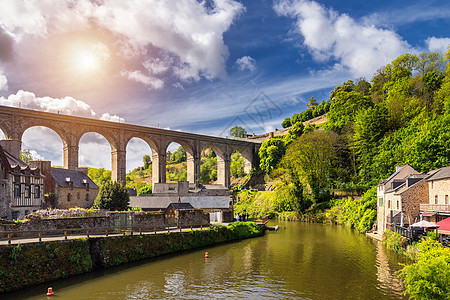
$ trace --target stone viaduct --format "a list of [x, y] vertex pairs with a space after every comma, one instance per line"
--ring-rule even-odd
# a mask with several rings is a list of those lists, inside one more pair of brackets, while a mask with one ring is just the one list
[[23, 133], [29, 128], [36, 126], [48, 127], [56, 132], [62, 140], [64, 157], [64, 168], [71, 169], [78, 169], [79, 142], [84, 133], [95, 132], [106, 138], [111, 147], [112, 169], [112, 180], [126, 182], [126, 148], [129, 141], [133, 138], [140, 138], [148, 144], [152, 151], [153, 174], [152, 175], [153, 183], [166, 183], [166, 150], [170, 143], [175, 142], [179, 144], [185, 149], [187, 156], [187, 180], [191, 183], [198, 184], [198, 178], [200, 171], [200, 157], [203, 149], [210, 148], [216, 153], [218, 161], [218, 183], [225, 186], [230, 184], [230, 161], [233, 151], [238, 150], [244, 159], [246, 173], [251, 169], [254, 155], [258, 151], [260, 146], [259, 142], [223, 138], [162, 129], [93, 119], [4, 106], [0, 106], [0, 127], [6, 138], [7, 142], [2, 142], [8, 152], [17, 157], [20, 153]]

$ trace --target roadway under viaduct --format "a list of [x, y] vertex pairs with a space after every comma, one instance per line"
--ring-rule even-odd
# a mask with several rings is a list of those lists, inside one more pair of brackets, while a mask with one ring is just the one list
[[19, 158], [23, 133], [29, 128], [37, 126], [47, 127], [55, 131], [62, 140], [64, 157], [64, 168], [71, 169], [78, 169], [79, 143], [81, 138], [85, 133], [94, 132], [99, 134], [106, 138], [111, 147], [112, 169], [112, 180], [126, 182], [126, 148], [129, 141], [133, 138], [140, 138], [148, 144], [152, 151], [153, 172], [152, 177], [153, 183], [166, 183], [166, 154], [167, 148], [173, 141], [179, 144], [185, 149], [187, 156], [187, 181], [197, 184], [200, 171], [200, 162], [202, 149], [212, 148], [218, 157], [218, 184], [228, 186], [230, 182], [230, 165], [231, 155], [236, 149], [240, 152], [244, 159], [246, 173], [251, 169], [254, 155], [259, 151], [260, 144], [256, 141], [249, 141], [216, 137], [170, 130], [93, 119], [4, 106], [0, 106], [0, 127], [6, 138], [2, 143], [8, 152]]

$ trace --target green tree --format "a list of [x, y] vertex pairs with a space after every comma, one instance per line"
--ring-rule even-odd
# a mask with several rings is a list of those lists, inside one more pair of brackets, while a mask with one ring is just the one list
[[147, 184], [145, 185], [140, 188], [139, 189], [137, 195], [138, 193], [138, 196], [142, 194], [152, 194], [152, 186], [151, 184]]
[[33, 159], [33, 157], [30, 151], [31, 150], [25, 149], [20, 151], [20, 159], [27, 164], [29, 164]]
[[88, 176], [93, 180], [96, 185], [100, 187], [102, 185], [107, 181], [110, 181], [111, 179], [111, 172], [110, 170], [106, 170], [103, 168], [88, 168]]
[[260, 168], [268, 174], [276, 166], [283, 156], [285, 152], [285, 145], [283, 140], [279, 138], [273, 138], [264, 141], [261, 145], [259, 152], [260, 162]]
[[291, 120], [288, 116], [287, 118], [285, 118], [281, 124], [283, 128], [286, 128], [291, 126], [292, 125]]
[[152, 163], [151, 158], [149, 155], [144, 155], [143, 158], [144, 165], [143, 167], [144, 169], [148, 169], [151, 163]]
[[229, 132], [231, 137], [245, 138], [246, 136], [246, 132], [244, 128], [240, 126], [236, 126], [232, 128], [231, 128]]
[[239, 152], [237, 151], [236, 151], [232, 154], [231, 159], [230, 172], [232, 176], [232, 177], [237, 178], [243, 177], [245, 175], [244, 170], [244, 162], [243, 158]]
[[354, 86], [353, 82], [345, 82], [342, 86], [337, 88], [332, 92], [333, 98], [328, 115], [328, 125], [339, 132], [347, 123], [353, 120], [359, 110], [367, 108], [371, 105], [370, 99], [368, 96], [364, 96], [357, 92], [353, 90]]
[[212, 182], [213, 181], [217, 180], [217, 157], [204, 157], [202, 158], [201, 159], [200, 170], [199, 179], [199, 183], [204, 184], [208, 184]]
[[282, 160], [281, 166], [287, 170], [290, 176], [288, 181], [299, 182], [308, 187], [314, 200], [318, 200], [323, 199], [324, 194], [331, 186], [331, 180], [334, 176], [337, 159], [335, 148], [337, 145], [337, 134], [330, 131], [313, 131], [304, 134], [290, 145], [287, 150], [285, 155]]
[[297, 122], [288, 130], [288, 134], [284, 136], [285, 144], [288, 145], [294, 141], [297, 138], [303, 134], [305, 126], [304, 126], [302, 122]]
[[121, 183], [116, 181], [112, 182], [113, 181], [106, 181], [100, 188], [99, 192], [94, 202], [94, 208], [99, 209], [104, 209], [112, 211], [122, 211], [127, 210], [129, 203], [129, 193]]
[[313, 97], [312, 97], [308, 100], [307, 109], [308, 109], [312, 110], [319, 105], [317, 99], [316, 99]]
[[185, 162], [187, 159], [187, 157], [185, 149], [181, 146], [173, 153], [172, 154], [170, 158], [170, 163], [176, 163]]

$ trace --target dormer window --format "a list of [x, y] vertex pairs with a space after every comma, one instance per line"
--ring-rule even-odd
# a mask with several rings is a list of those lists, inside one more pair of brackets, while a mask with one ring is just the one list
[[89, 181], [88, 183], [87, 179], [83, 179], [82, 181], [84, 186], [85, 186], [87, 192], [88, 190], [89, 192]]
[[67, 184], [68, 183], [70, 191], [71, 190], [73, 190], [73, 180], [72, 182], [70, 177], [67, 177], [66, 180]]

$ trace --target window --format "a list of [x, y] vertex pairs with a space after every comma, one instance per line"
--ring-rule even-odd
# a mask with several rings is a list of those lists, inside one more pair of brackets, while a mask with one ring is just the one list
[[435, 203], [433, 204], [438, 204], [438, 195], [435, 195]]
[[383, 200], [383, 199], [381, 196], [379, 199], [379, 205], [380, 207], [384, 205]]
[[77, 199], [80, 199], [80, 193], [78, 191], [77, 195]]
[[16, 198], [20, 198], [21, 194], [21, 185], [19, 184], [14, 184], [14, 197]]
[[69, 192], [67, 195], [67, 202], [70, 202], [71, 200], [71, 195]]
[[388, 200], [388, 208], [391, 208], [391, 200]]
[[13, 221], [14, 219], [18, 219], [19, 217], [20, 212], [18, 211], [13, 211], [12, 213], [12, 217]]
[[31, 198], [31, 187], [29, 185], [25, 185], [25, 192], [24, 190], [25, 194], [25, 198]]
[[39, 185], [35, 185], [35, 190], [34, 192], [35, 196], [34, 194], [35, 199], [41, 198], [40, 197], [40, 187]]
[[448, 195], [445, 195], [445, 204], [449, 204], [449, 200]]
[[89, 201], [89, 194], [87, 192], [86, 197], [86, 201]]
[[395, 209], [399, 210], [400, 208], [400, 203], [398, 199], [397, 202], [397, 208]]

